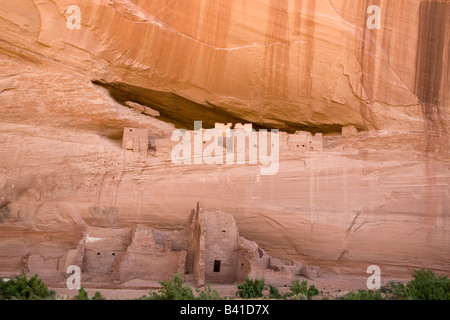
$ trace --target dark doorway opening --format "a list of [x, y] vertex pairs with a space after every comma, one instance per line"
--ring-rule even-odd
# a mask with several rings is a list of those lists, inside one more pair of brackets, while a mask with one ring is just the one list
[[221, 261], [219, 260], [215, 260], [214, 263], [214, 272], [220, 272]]

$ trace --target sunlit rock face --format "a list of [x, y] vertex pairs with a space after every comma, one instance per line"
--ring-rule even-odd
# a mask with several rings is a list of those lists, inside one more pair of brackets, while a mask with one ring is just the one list
[[[202, 201], [207, 208], [226, 211], [234, 215], [241, 234], [277, 257], [306, 261], [342, 272], [363, 273], [372, 262], [384, 266], [384, 272], [406, 272], [421, 266], [448, 272], [450, 267], [449, 157], [450, 1], [276, 0], [186, 0], [166, 1], [126, 0], [0, 0], [0, 272], [13, 273], [23, 268], [23, 256], [37, 253], [45, 259], [57, 259], [78, 245], [86, 226], [117, 227], [141, 224], [176, 229], [184, 225], [195, 202]], [[253, 123], [254, 128], [280, 129], [292, 133], [298, 130], [324, 133], [324, 151], [296, 155], [280, 154], [280, 170], [275, 176], [260, 176], [258, 167], [250, 165], [173, 165], [149, 151], [147, 156], [121, 149], [123, 127], [148, 128], [150, 141], [170, 136], [175, 128], [193, 129], [195, 120], [201, 120], [206, 128], [217, 123]], [[367, 27], [374, 12], [366, 12], [370, 5], [379, 6], [379, 29]], [[80, 9], [80, 24], [77, 28], [72, 4]], [[352, 134], [340, 136], [342, 128], [353, 128]]]
[[[108, 88], [122, 99], [138, 100], [154, 106], [165, 118], [178, 124], [189, 125], [174, 115], [174, 104], [180, 105], [186, 99], [187, 110], [192, 112], [188, 120], [197, 119], [202, 112], [206, 112], [205, 119], [231, 117], [266, 126], [292, 130], [303, 128], [325, 132], [337, 132], [343, 125], [354, 124], [359, 130], [392, 128], [423, 129], [423, 117], [438, 117], [448, 103], [448, 1], [425, 1], [405, 0], [393, 2], [377, 0], [373, 3], [365, 1], [261, 1], [77, 1], [81, 16], [80, 29], [70, 29], [65, 25], [72, 22], [72, 11], [68, 10], [74, 1], [42, 1], [20, 0], [12, 2], [3, 1], [1, 9], [4, 45], [26, 51], [31, 58], [61, 63], [82, 73], [88, 79], [108, 84]], [[372, 15], [366, 12], [370, 3], [380, 7], [380, 29], [368, 29], [367, 22]]]

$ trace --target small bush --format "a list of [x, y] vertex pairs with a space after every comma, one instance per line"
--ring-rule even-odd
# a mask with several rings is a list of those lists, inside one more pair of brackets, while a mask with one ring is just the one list
[[308, 284], [306, 280], [302, 280], [300, 284], [298, 280], [294, 280], [296, 281], [293, 281], [290, 287], [291, 293], [287, 295], [292, 297], [297, 296], [300, 294], [307, 297], [308, 300], [312, 299], [311, 298], [319, 293], [318, 289], [313, 285], [311, 285], [308, 289]]
[[291, 295], [290, 300], [310, 300], [307, 295], [300, 293], [299, 293], [295, 295]]
[[72, 299], [77, 300], [106, 300], [106, 299], [99, 291], [95, 292], [94, 296], [90, 299], [87, 292], [82, 285], [78, 292], [78, 294]]
[[272, 299], [282, 299], [283, 297], [280, 293], [278, 289], [275, 286], [269, 285], [269, 298]]
[[421, 270], [414, 270], [413, 279], [405, 285], [399, 282], [397, 283], [392, 281], [378, 290], [360, 290], [357, 292], [351, 292], [346, 295], [345, 299], [350, 300], [382, 300], [386, 299], [393, 300], [450, 300], [450, 280], [447, 276], [441, 277], [437, 277], [432, 270], [419, 269]]
[[197, 299], [200, 300], [222, 300], [222, 299], [219, 292], [217, 290], [211, 289], [212, 288], [208, 285], [209, 286], [203, 289], [204, 290], [196, 289], [196, 290], [199, 295]]
[[85, 290], [83, 286], [82, 285], [78, 292], [78, 296], [77, 294], [74, 298], [76, 300], [89, 300], [88, 294], [86, 290]]
[[174, 275], [173, 279], [168, 281], [164, 281], [158, 282], [164, 287], [157, 292], [159, 293], [150, 292], [150, 297], [147, 299], [154, 300], [194, 300], [195, 298], [192, 290], [188, 285], [183, 285], [184, 281], [179, 273]]
[[93, 300], [108, 300], [99, 292], [95, 292], [94, 296], [90, 299]]
[[28, 280], [23, 270], [21, 276], [16, 276], [14, 281], [13, 279], [4, 282], [0, 277], [0, 298], [3, 299], [31, 300], [52, 299], [55, 299], [55, 295], [56, 295], [54, 291], [49, 291], [46, 285], [42, 280], [38, 278], [37, 274], [32, 277]]
[[405, 285], [403, 283], [399, 282], [397, 283], [393, 281], [392, 281], [387, 284], [388, 285], [380, 287], [380, 292], [384, 294], [391, 300], [395, 300], [406, 299], [408, 294], [407, 295], [407, 290]]
[[238, 284], [237, 288], [238, 288], [236, 295], [244, 299], [250, 299], [263, 297], [263, 290], [266, 290], [267, 288], [265, 285], [265, 279], [250, 279], [247, 274], [245, 283]]
[[432, 270], [419, 269], [421, 270], [414, 270], [413, 280], [410, 281], [406, 286], [406, 293], [405, 298], [409, 299], [420, 300], [450, 300], [450, 280], [447, 276], [441, 277], [437, 277]]
[[381, 294], [380, 290], [358, 290], [357, 292], [353, 291], [349, 292], [345, 297], [345, 300], [386, 300], [386, 298]]

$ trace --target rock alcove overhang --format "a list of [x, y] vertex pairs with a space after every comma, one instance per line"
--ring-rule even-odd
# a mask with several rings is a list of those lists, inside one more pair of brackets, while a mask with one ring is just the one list
[[[294, 133], [297, 131], [308, 131], [312, 133], [335, 134], [340, 133], [342, 129], [342, 124], [322, 124], [291, 122], [279, 119], [267, 119], [266, 123], [263, 118], [260, 122], [256, 122], [249, 119], [244, 115], [235, 115], [221, 107], [208, 102], [203, 104], [193, 101], [171, 92], [160, 91], [128, 84], [121, 82], [108, 82], [101, 80], [92, 80], [93, 85], [98, 85], [107, 89], [110, 95], [114, 100], [122, 105], [127, 106], [126, 102], [133, 102], [150, 108], [159, 112], [158, 120], [173, 124], [176, 128], [194, 130], [194, 121], [202, 121], [202, 128], [214, 128], [215, 123], [252, 123], [255, 130], [265, 129], [269, 130], [274, 129], [278, 129], [290, 133]], [[281, 124], [278, 126], [273, 126], [274, 121]]]

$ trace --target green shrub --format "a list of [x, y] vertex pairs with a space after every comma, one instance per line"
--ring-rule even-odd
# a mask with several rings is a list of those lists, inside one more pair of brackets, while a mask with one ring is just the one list
[[77, 300], [106, 300], [106, 299], [101, 293], [97, 291], [92, 298], [89, 298], [88, 293], [84, 288], [82, 285], [78, 292], [78, 294], [72, 299]]
[[195, 298], [192, 290], [188, 285], [183, 285], [184, 281], [179, 273], [174, 275], [173, 279], [168, 281], [164, 281], [158, 282], [164, 287], [157, 292], [159, 293], [150, 292], [150, 297], [147, 299], [154, 300], [194, 300]]
[[282, 299], [283, 297], [280, 293], [278, 289], [275, 286], [269, 285], [269, 298], [272, 299]]
[[357, 292], [353, 291], [349, 292], [345, 297], [345, 300], [386, 300], [386, 299], [382, 294], [380, 290], [358, 290]]
[[88, 294], [86, 290], [85, 290], [83, 286], [82, 285], [78, 292], [78, 296], [77, 294], [74, 298], [76, 300], [89, 300]]
[[386, 295], [388, 299], [393, 300], [407, 299], [407, 291], [406, 287], [403, 283], [399, 282], [397, 283], [393, 281], [392, 281], [387, 284], [387, 285], [383, 286], [380, 288], [380, 292]]
[[299, 294], [293, 295], [290, 296], [290, 300], [310, 300], [307, 295], [306, 295], [302, 293], [297, 293]]
[[348, 300], [381, 300], [385, 299], [396, 300], [401, 300], [405, 299], [412, 300], [450, 300], [450, 280], [447, 276], [441, 277], [437, 277], [432, 270], [419, 269], [421, 270], [414, 270], [413, 279], [405, 285], [399, 282], [397, 283], [392, 281], [378, 290], [360, 290], [357, 292], [351, 292], [344, 297]]
[[23, 270], [21, 276], [16, 276], [14, 281], [13, 279], [4, 282], [0, 277], [0, 298], [3, 299], [31, 300], [52, 299], [56, 298], [55, 297], [55, 291], [49, 291], [46, 285], [42, 280], [38, 278], [37, 274], [32, 277], [28, 280]]
[[99, 292], [95, 292], [94, 296], [90, 299], [93, 300], [108, 300]]
[[212, 288], [208, 285], [209, 286], [203, 289], [204, 290], [196, 289], [196, 290], [199, 295], [197, 299], [200, 300], [222, 300], [222, 299], [219, 292], [216, 290], [210, 289]]
[[406, 286], [406, 293], [405, 298], [409, 299], [420, 300], [450, 300], [450, 280], [447, 276], [441, 277], [437, 277], [432, 270], [419, 269], [421, 270], [414, 270], [413, 280], [410, 281]]
[[295, 296], [299, 296], [299, 294], [306, 296], [309, 301], [311, 298], [319, 293], [318, 289], [313, 285], [311, 285], [308, 289], [308, 284], [306, 280], [302, 280], [300, 284], [298, 280], [296, 280], [291, 283], [290, 290], [292, 291], [286, 296], [291, 296], [291, 297]]
[[244, 283], [238, 284], [237, 289], [238, 287], [238, 290], [235, 294], [241, 298], [246, 299], [261, 298], [263, 295], [262, 291], [268, 288], [265, 285], [265, 279], [250, 279], [247, 275]]

